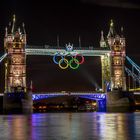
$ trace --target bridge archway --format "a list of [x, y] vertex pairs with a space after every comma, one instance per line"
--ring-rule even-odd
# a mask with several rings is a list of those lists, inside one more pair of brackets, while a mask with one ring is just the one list
[[[54, 100], [53, 103], [59, 102], [55, 100], [54, 98], [58, 98], [58, 99], [60, 103], [63, 103], [62, 97], [66, 98], [64, 100], [71, 98], [70, 100], [73, 100], [73, 98], [77, 100], [81, 98], [81, 99], [85, 99], [91, 101], [96, 101], [96, 107], [95, 106], [94, 104], [94, 109], [96, 108], [96, 110], [99, 111], [106, 111], [106, 95], [102, 93], [103, 94], [99, 93], [84, 93], [86, 94], [78, 93], [64, 93], [66, 94], [58, 93], [48, 93], [44, 94], [44, 93], [41, 94], [37, 93], [39, 94], [34, 94], [32, 97], [33, 101], [38, 103], [42, 100], [50, 99]], [[77, 108], [77, 110], [80, 106], [77, 104], [76, 103]], [[49, 100], [48, 101], [52, 103], [52, 102], [53, 101]], [[78, 102], [80, 101], [75, 101]]]

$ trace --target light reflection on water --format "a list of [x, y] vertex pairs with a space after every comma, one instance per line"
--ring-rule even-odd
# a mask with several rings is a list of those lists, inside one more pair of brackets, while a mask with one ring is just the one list
[[134, 139], [139, 140], [140, 138], [140, 113], [136, 112], [137, 113], [99, 113], [93, 112], [95, 113], [45, 113], [41, 114], [23, 115], [1, 115], [0, 118], [0, 140], [136, 140]]

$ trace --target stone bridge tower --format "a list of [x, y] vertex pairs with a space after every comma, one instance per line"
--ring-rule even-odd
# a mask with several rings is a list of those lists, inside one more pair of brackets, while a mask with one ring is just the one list
[[[126, 46], [125, 42], [125, 38], [123, 37], [123, 33], [121, 36], [116, 33], [114, 27], [113, 21], [111, 20], [109, 32], [107, 37], [107, 41], [109, 46], [111, 50], [110, 58], [111, 58], [111, 87], [112, 91], [114, 89], [121, 89], [125, 91], [126, 89], [126, 85], [125, 68], [125, 46]], [[121, 33], [123, 30], [124, 29], [121, 29]]]
[[26, 56], [25, 52], [26, 40], [26, 33], [24, 27], [24, 23], [22, 29], [22, 31], [19, 27], [17, 30], [15, 23], [16, 21], [15, 16], [14, 14], [12, 25], [10, 23], [8, 28], [6, 28], [4, 41], [4, 45], [5, 51], [7, 54], [7, 56], [5, 64], [5, 93], [23, 92], [26, 92]]

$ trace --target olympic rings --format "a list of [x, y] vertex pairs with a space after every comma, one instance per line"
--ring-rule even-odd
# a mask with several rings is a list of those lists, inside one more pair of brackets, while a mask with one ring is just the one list
[[[74, 58], [70, 60], [69, 63], [70, 68], [75, 69], [77, 69], [79, 66], [79, 61], [75, 58]], [[76, 66], [75, 67], [73, 66], [72, 65], [73, 62], [75, 62]]]
[[[84, 56], [81, 55], [81, 54], [78, 54], [73, 57], [76, 59], [76, 57], [80, 56], [81, 57], [81, 61], [80, 62], [78, 62], [78, 64], [83, 64], [84, 63]], [[77, 63], [77, 62], [76, 62]]]
[[[82, 54], [77, 54], [75, 55], [70, 53], [66, 54], [57, 53], [53, 56], [53, 60], [55, 64], [58, 64], [61, 69], [67, 69], [69, 67], [72, 69], [77, 69], [80, 65], [81, 64], [85, 63], [84, 62], [84, 56], [80, 55]], [[78, 60], [78, 57], [81, 57], [81, 60]], [[60, 59], [56, 59], [59, 57], [60, 57]], [[69, 59], [68, 61], [68, 57], [70, 57]]]
[[[64, 58], [61, 54], [57, 53], [53, 56], [53, 60], [55, 64], [59, 64], [59, 62], [62, 58], [63, 60]], [[61, 58], [60, 60], [56, 61], [56, 56], [60, 56]]]
[[[65, 57], [63, 60], [62, 58], [59, 62], [59, 66], [61, 69], [65, 69], [68, 68], [69, 64], [67, 59]], [[63, 61], [66, 65], [67, 66], [62, 66]]]

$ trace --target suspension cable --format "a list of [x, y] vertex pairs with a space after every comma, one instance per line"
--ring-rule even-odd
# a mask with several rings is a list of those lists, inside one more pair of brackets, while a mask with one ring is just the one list
[[131, 60], [127, 55], [126, 58], [129, 62], [132, 66], [133, 65], [136, 70], [140, 73], [140, 68], [133, 60], [132, 62], [132, 58]]
[[7, 55], [7, 53], [6, 53], [0, 57], [0, 64], [2, 62]]

